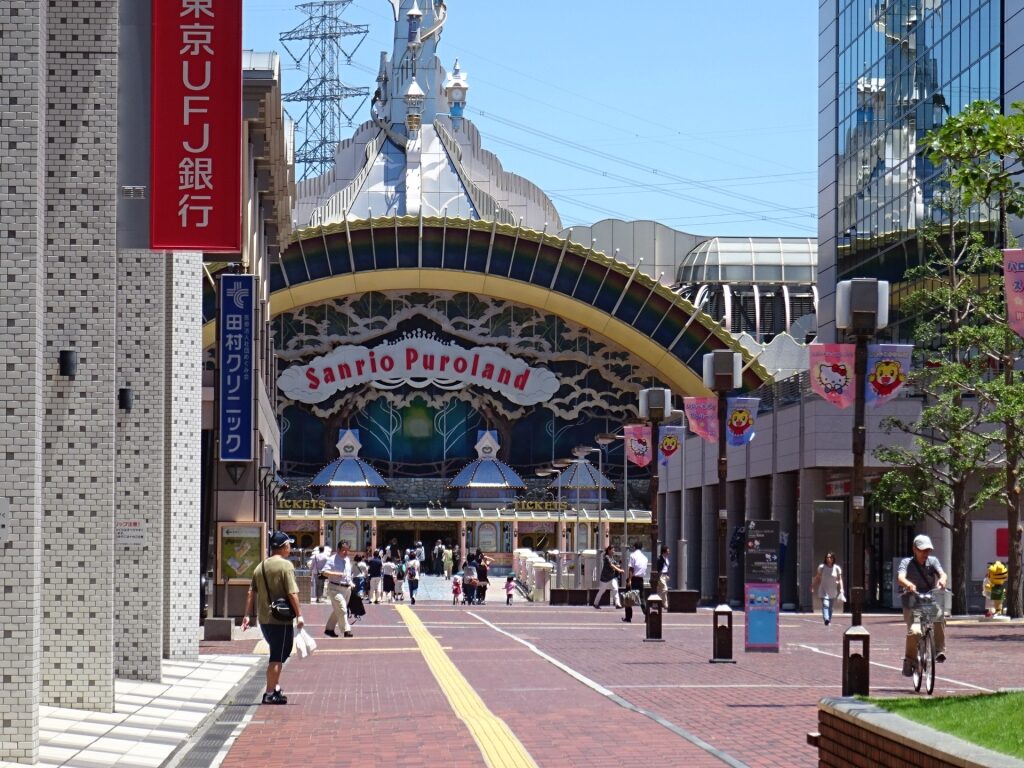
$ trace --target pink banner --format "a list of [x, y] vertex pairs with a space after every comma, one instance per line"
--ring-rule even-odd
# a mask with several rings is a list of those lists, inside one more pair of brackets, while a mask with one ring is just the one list
[[729, 445], [736, 446], [746, 445], [755, 435], [754, 429], [760, 398], [736, 397], [727, 398], [727, 440]]
[[684, 409], [689, 427], [692, 432], [708, 442], [717, 443], [718, 437], [718, 411], [716, 398], [706, 398], [684, 397]]
[[647, 466], [652, 461], [653, 455], [651, 436], [651, 430], [650, 426], [634, 425], [624, 427], [626, 450], [629, 461], [641, 467]]
[[913, 345], [883, 344], [868, 345], [866, 393], [866, 404], [870, 406], [878, 406], [894, 398], [906, 383], [908, 371], [910, 371]]
[[1024, 249], [1008, 249], [1003, 251], [1004, 259], [1004, 289], [1007, 305], [1007, 321], [1009, 326], [1018, 335], [1024, 338]]
[[809, 349], [809, 367], [811, 390], [839, 408], [847, 408], [853, 404], [855, 395], [854, 372], [855, 346], [848, 344], [810, 344]]
[[685, 432], [683, 427], [673, 426], [659, 428], [659, 437], [658, 450], [660, 462], [663, 466], [667, 466], [670, 459], [675, 455], [681, 451], [685, 437]]

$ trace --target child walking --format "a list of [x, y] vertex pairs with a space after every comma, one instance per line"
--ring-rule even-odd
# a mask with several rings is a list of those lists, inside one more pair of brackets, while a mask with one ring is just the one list
[[514, 590], [515, 592], [515, 583], [513, 575], [508, 575], [505, 583], [506, 599], [506, 605], [512, 605]]
[[452, 588], [453, 600], [452, 604], [457, 605], [460, 599], [462, 593], [462, 589], [460, 580], [457, 576], [452, 579]]

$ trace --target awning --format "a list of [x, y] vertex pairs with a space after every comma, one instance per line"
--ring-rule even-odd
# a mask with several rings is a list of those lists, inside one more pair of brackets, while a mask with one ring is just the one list
[[312, 519], [358, 521], [402, 520], [443, 521], [522, 521], [549, 522], [604, 521], [611, 523], [651, 524], [651, 510], [636, 509], [622, 510], [589, 508], [556, 510], [518, 510], [511, 508], [494, 509], [383, 507], [345, 509], [334, 507], [326, 507], [322, 509], [277, 509], [276, 514], [277, 519]]

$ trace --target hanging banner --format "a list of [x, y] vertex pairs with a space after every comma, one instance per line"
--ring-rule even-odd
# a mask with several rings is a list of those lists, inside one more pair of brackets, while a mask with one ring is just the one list
[[152, 0], [151, 84], [150, 247], [155, 250], [240, 251], [241, 235], [242, 37], [242, 0]]
[[717, 398], [710, 398], [684, 397], [684, 409], [690, 431], [710, 443], [718, 443], [718, 419]]
[[868, 346], [866, 392], [865, 403], [872, 406], [878, 406], [893, 399], [906, 382], [911, 363], [913, 345], [875, 344]]
[[660, 463], [664, 466], [668, 465], [669, 459], [675, 455], [681, 450], [685, 436], [684, 428], [679, 426], [668, 426], [659, 428], [659, 437], [658, 450]]
[[736, 397], [729, 397], [727, 401], [726, 431], [728, 444], [734, 446], [743, 446], [750, 442], [755, 435], [754, 427], [760, 398]]
[[854, 375], [855, 346], [848, 344], [810, 344], [809, 348], [809, 367], [811, 390], [839, 408], [846, 408], [853, 405], [855, 396]]
[[636, 425], [628, 425], [624, 429], [627, 458], [633, 463], [642, 467], [646, 466], [652, 461], [651, 430], [650, 426]]
[[218, 391], [219, 457], [221, 461], [238, 462], [252, 461], [254, 457], [253, 432], [255, 402], [253, 381], [254, 319], [256, 280], [255, 275], [239, 274], [222, 274], [220, 278], [220, 311], [218, 321], [218, 358], [219, 387]]
[[1003, 251], [1004, 261], [1004, 291], [1007, 304], [1007, 321], [1010, 328], [1019, 336], [1024, 337], [1024, 249], [1008, 249]]

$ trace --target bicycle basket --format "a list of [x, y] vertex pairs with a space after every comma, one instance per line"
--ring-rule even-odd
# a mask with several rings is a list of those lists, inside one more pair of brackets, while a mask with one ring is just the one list
[[914, 611], [919, 614], [922, 618], [926, 618], [934, 622], [942, 617], [943, 613], [942, 607], [933, 602], [928, 602], [924, 603], [920, 603], [915, 607]]

